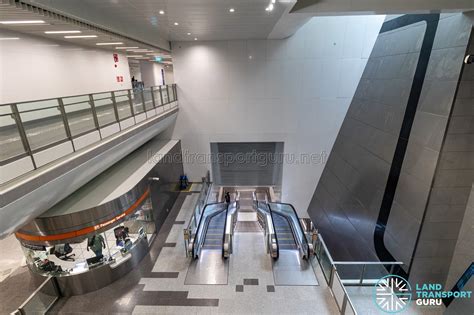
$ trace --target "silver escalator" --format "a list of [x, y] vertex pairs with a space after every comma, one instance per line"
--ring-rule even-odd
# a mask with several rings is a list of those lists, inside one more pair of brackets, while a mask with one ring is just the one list
[[187, 255], [193, 257], [193, 259], [186, 276], [185, 284], [226, 284], [228, 276], [228, 262], [226, 258], [229, 258], [232, 251], [232, 244], [234, 229], [236, 222], [236, 216], [239, 206], [238, 195], [235, 200], [229, 204], [223, 202], [217, 203], [207, 204], [197, 218], [191, 220], [198, 222], [195, 229], [185, 232], [185, 239], [187, 234], [190, 238], [187, 244]]
[[292, 205], [288, 204], [258, 200], [254, 194], [254, 207], [258, 214], [259, 221], [264, 231], [266, 247], [268, 252], [273, 259], [272, 264], [275, 284], [284, 286], [291, 285], [319, 285], [311, 264], [313, 252], [312, 242], [308, 242], [309, 235], [305, 232], [296, 212]]
[[265, 232], [265, 234], [268, 251], [274, 259], [279, 257], [280, 251], [285, 250], [298, 251], [302, 259], [309, 259], [313, 252], [312, 243], [308, 242], [307, 235], [301, 224], [300, 220], [295, 210], [291, 204], [271, 202], [257, 200], [254, 194], [254, 207], [258, 214], [260, 224]]

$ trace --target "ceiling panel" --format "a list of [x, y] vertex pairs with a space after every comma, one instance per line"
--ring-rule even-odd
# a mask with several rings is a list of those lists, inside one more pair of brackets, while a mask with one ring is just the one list
[[[76, 16], [149, 42], [157, 43], [162, 40], [171, 41], [181, 41], [192, 40], [196, 37], [200, 40], [264, 39], [268, 37], [274, 26], [285, 11], [285, 5], [278, 0], [272, 13], [265, 10], [271, 0], [135, 0], [36, 0], [31, 2], [36, 3]], [[165, 10], [164, 16], [159, 14], [159, 10]], [[228, 12], [231, 7], [235, 9], [234, 13]], [[179, 25], [175, 26], [176, 21]]]
[[[26, 6], [11, 5], [8, 1], [2, 0], [0, 3], [0, 21], [29, 20], [41, 20], [45, 22], [40, 24], [18, 24], [10, 25], [0, 24], [0, 37], [11, 37], [12, 33], [1, 30], [7, 30], [39, 36], [47, 38], [53, 41], [66, 42], [76, 45], [124, 53], [127, 55], [138, 55], [153, 61], [155, 56], [162, 57], [163, 64], [172, 62], [170, 52], [145, 43], [136, 41], [130, 38], [121, 36], [115, 33], [111, 33], [77, 21], [39, 10]], [[137, 47], [148, 50], [147, 52], [138, 52], [124, 50], [115, 48], [120, 46], [129, 47]], [[73, 31], [80, 31], [80, 34], [45, 34], [46, 31]], [[95, 38], [64, 38], [68, 35], [95, 35]], [[95, 44], [104, 42], [122, 42], [122, 45], [99, 46]], [[2, 43], [6, 44], [6, 40]]]

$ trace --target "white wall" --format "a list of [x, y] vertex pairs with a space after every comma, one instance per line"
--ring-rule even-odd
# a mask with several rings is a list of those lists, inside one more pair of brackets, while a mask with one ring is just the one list
[[166, 68], [165, 66], [165, 82], [166, 84], [170, 84], [175, 83], [174, 76], [173, 68], [170, 67]]
[[138, 81], [142, 81], [141, 73], [140, 64], [139, 62], [133, 62], [133, 63], [129, 61], [130, 77], [130, 78], [135, 77], [136, 80]]
[[[30, 36], [26, 34], [1, 30], [0, 37], [20, 37], [19, 40], [0, 41], [0, 104], [6, 103], [49, 98], [131, 88], [128, 60], [125, 56], [119, 54], [119, 61], [116, 69], [114, 65], [113, 52], [81, 46], [71, 45], [62, 41], [55, 41], [42, 37]], [[123, 82], [117, 82], [116, 76], [123, 76]]]
[[[174, 74], [178, 89], [180, 111], [173, 136], [182, 140], [183, 152], [210, 154], [210, 142], [255, 141], [285, 141], [284, 153], [297, 155], [329, 153], [356, 88], [385, 16], [358, 16], [354, 17], [318, 17], [312, 19], [291, 37], [281, 40], [218, 41], [210, 42], [183, 42], [173, 43]], [[320, 163], [299, 164], [295, 163], [285, 163], [283, 172], [282, 200], [293, 204], [304, 215], [324, 166]], [[209, 163], [185, 161], [185, 171], [192, 180], [199, 180], [210, 167]]]
[[163, 65], [155, 62], [143, 61], [143, 59], [140, 63], [141, 78], [144, 83], [145, 87], [147, 87], [163, 85], [163, 80], [162, 76], [161, 71], [164, 68]]

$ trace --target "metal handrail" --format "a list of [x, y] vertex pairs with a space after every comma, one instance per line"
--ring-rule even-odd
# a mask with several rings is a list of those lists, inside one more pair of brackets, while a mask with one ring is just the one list
[[212, 185], [210, 181], [210, 175], [207, 174], [207, 176], [202, 178], [202, 185], [201, 190], [199, 194], [198, 199], [194, 207], [193, 213], [189, 221], [187, 226], [184, 230], [184, 238], [186, 254], [187, 257], [191, 255], [192, 257], [192, 248], [195, 235], [194, 229], [197, 228], [202, 211], [204, 207], [207, 203], [211, 191]]
[[232, 207], [229, 211], [230, 204], [227, 208], [226, 220], [224, 228], [223, 245], [223, 257], [228, 258], [233, 251], [233, 238], [234, 230], [237, 220], [237, 213], [240, 208], [240, 192], [238, 192], [234, 202], [232, 203]]
[[[12, 122], [1, 128], [14, 128], [14, 133], [19, 139], [17, 147], [21, 153], [6, 154], [0, 161], [1, 166], [14, 162], [26, 156], [30, 157], [34, 170], [38, 168], [37, 161], [35, 161], [35, 154], [50, 148], [55, 145], [65, 142], [71, 142], [72, 153], [77, 151], [73, 140], [92, 132], [98, 132], [98, 142], [104, 138], [100, 129], [113, 124], [118, 124], [120, 132], [122, 127], [122, 122], [127, 119], [133, 119], [132, 125], [138, 124], [136, 117], [144, 113], [146, 118], [150, 110], [157, 109], [162, 107], [164, 112], [173, 108], [171, 104], [177, 101], [177, 94], [167, 95], [167, 103], [159, 102], [155, 102], [155, 97], [145, 102], [153, 106], [145, 106], [145, 103], [143, 96], [144, 90], [137, 91], [132, 89], [121, 89], [123, 90], [108, 91], [91, 94], [84, 94], [21, 102], [16, 102], [5, 104], [0, 104], [0, 110], [8, 106], [10, 108], [9, 113], [4, 114], [0, 114], [3, 117], [8, 116], [12, 117]], [[61, 121], [58, 125], [60, 136], [50, 142], [44, 143], [40, 143], [34, 146], [31, 145], [34, 135], [28, 134], [27, 129], [28, 125], [39, 124], [44, 120], [57, 117]], [[94, 122], [94, 128], [85, 128], [84, 132], [71, 132], [73, 123], [67, 118], [82, 111], [90, 112]], [[112, 121], [102, 124], [99, 116], [96, 111], [103, 106], [113, 108], [113, 116]], [[51, 113], [43, 117], [34, 117], [26, 122], [24, 122], [21, 116], [30, 113], [37, 113], [49, 110], [59, 110], [51, 116]], [[49, 101], [55, 104], [46, 107], [30, 108], [22, 110], [22, 105], [38, 103]], [[160, 86], [155, 89], [152, 87], [145, 91], [152, 94], [159, 93], [162, 100], [163, 86]], [[84, 104], [86, 108], [68, 112], [64, 109], [79, 104]], [[74, 97], [84, 97], [84, 100], [68, 103], [67, 100]], [[129, 110], [126, 114], [122, 113], [123, 105], [127, 104], [128, 101], [131, 106]], [[176, 92], [176, 85], [172, 83], [171, 87], [166, 86], [166, 92], [171, 89]], [[96, 105], [96, 102], [108, 100], [110, 104], [102, 105]], [[142, 111], [138, 112], [135, 108], [137, 105], [143, 107]], [[134, 101], [138, 97], [142, 99], [136, 105]], [[122, 100], [116, 101], [116, 97], [126, 98]], [[123, 93], [116, 96], [117, 91]], [[109, 95], [103, 98], [104, 93]], [[169, 105], [167, 110], [164, 105]], [[99, 96], [99, 98], [94, 98], [94, 96]]]
[[[197, 258], [200, 254], [201, 249], [207, 232], [209, 222], [211, 218], [227, 210], [227, 207], [217, 211], [209, 216], [205, 217], [205, 213], [209, 206], [220, 205], [224, 205], [224, 202], [220, 202], [216, 203], [212, 203], [205, 206], [199, 221], [194, 237], [191, 238], [190, 245], [192, 248], [192, 254], [193, 258]], [[200, 230], [205, 231], [200, 233]]]
[[[337, 304], [341, 314], [345, 314], [348, 305], [356, 315], [357, 313], [353, 304], [345, 288], [346, 285], [349, 286], [353, 285], [358, 286], [368, 285], [373, 286], [372, 282], [368, 284], [364, 283], [364, 275], [366, 270], [366, 266], [391, 266], [390, 273], [394, 267], [404, 265], [404, 263], [399, 261], [388, 262], [372, 261], [334, 261], [326, 245], [322, 236], [318, 233], [317, 235], [315, 248], [322, 249], [316, 251], [317, 255], [316, 256], [323, 272], [324, 277], [334, 296], [334, 291], [333, 289], [335, 281], [338, 281], [343, 290], [344, 295], [342, 305]], [[345, 266], [343, 265], [354, 266], [362, 266], [362, 271], [359, 277], [356, 281], [350, 280], [342, 280], [338, 266]], [[322, 261], [323, 251], [330, 265], [329, 275], [327, 278]]]
[[267, 202], [258, 201], [255, 192], [253, 194], [253, 203], [254, 207], [258, 214], [260, 214], [264, 219], [264, 223], [265, 227], [261, 227], [264, 228], [266, 241], [265, 241], [267, 252], [270, 253], [271, 257], [275, 259], [279, 259], [279, 248], [278, 241], [273, 221], [273, 217], [270, 209]]
[[47, 284], [51, 281], [53, 288], [55, 294], [54, 299], [50, 304], [46, 306], [43, 313], [45, 314], [57, 301], [61, 296], [61, 294], [58, 283], [56, 278], [52, 276], [48, 276], [46, 280], [42, 282], [40, 286], [18, 307], [16, 314], [21, 314], [23, 315], [27, 314], [25, 310], [27, 306], [41, 291]]
[[[294, 235], [294, 238], [298, 245], [302, 258], [309, 259], [312, 251], [305, 234], [298, 216], [295, 209], [291, 204], [285, 203], [272, 202], [268, 203], [271, 213], [275, 212], [276, 213], [285, 217], [290, 225], [291, 230]], [[293, 218], [289, 215], [278, 209], [272, 208], [272, 204], [275, 205], [283, 205], [288, 206], [292, 211]]]

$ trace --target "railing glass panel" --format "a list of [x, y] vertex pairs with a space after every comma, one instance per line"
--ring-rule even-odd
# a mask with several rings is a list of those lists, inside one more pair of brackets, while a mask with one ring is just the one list
[[385, 264], [381, 262], [364, 262], [359, 263], [357, 262], [333, 262], [341, 279], [345, 285], [355, 285], [359, 286], [366, 285], [374, 285], [381, 278], [394, 272], [395, 268], [399, 268], [403, 266], [401, 263], [393, 263], [393, 262]]
[[138, 114], [144, 112], [143, 96], [142, 91], [140, 91], [134, 90], [132, 93], [132, 101], [135, 114]]
[[52, 277], [48, 277], [40, 286], [18, 309], [21, 314], [46, 314], [47, 312], [54, 304], [59, 298], [59, 293], [57, 287], [54, 282], [56, 280]]
[[342, 284], [337, 274], [335, 274], [334, 281], [332, 286], [332, 290], [336, 301], [339, 307], [339, 309], [342, 309], [343, 304], [345, 296], [345, 292]]
[[89, 132], [96, 129], [91, 105], [89, 95], [83, 96], [62, 98], [62, 99], [70, 130], [73, 137], [82, 134]]
[[145, 107], [147, 111], [152, 109], [154, 108], [153, 99], [152, 90], [149, 88], [143, 90], [143, 94], [145, 103]]
[[11, 158], [27, 154], [22, 143], [20, 134], [14, 118], [13, 119], [12, 111], [10, 106], [4, 106], [0, 108], [0, 161], [5, 161]]
[[97, 118], [100, 128], [117, 122], [115, 111], [113, 104], [112, 92], [107, 93], [93, 94], [93, 98], [95, 107], [95, 110], [97, 114]]
[[161, 86], [160, 89], [161, 87], [161, 92], [162, 96], [163, 104], [169, 103], [168, 91], [167, 86]]
[[66, 130], [59, 106], [50, 107], [42, 109], [34, 109], [23, 111], [30, 106], [22, 106], [26, 104], [18, 104], [18, 108], [20, 113], [20, 117], [31, 149], [33, 151], [57, 142], [63, 141], [67, 139]]
[[161, 95], [160, 92], [160, 88], [158, 87], [156, 87], [152, 89], [152, 91], [154, 98], [155, 102], [155, 106], [157, 107], [162, 105]]
[[116, 91], [118, 92], [114, 92], [115, 100], [117, 106], [117, 110], [119, 117], [120, 120], [123, 120], [132, 116], [132, 110], [131, 112], [130, 102], [128, 94], [128, 91]]
[[330, 282], [332, 271], [332, 262], [330, 257], [324, 247], [319, 244], [317, 247], [316, 255], [317, 255], [323, 274], [327, 282]]

